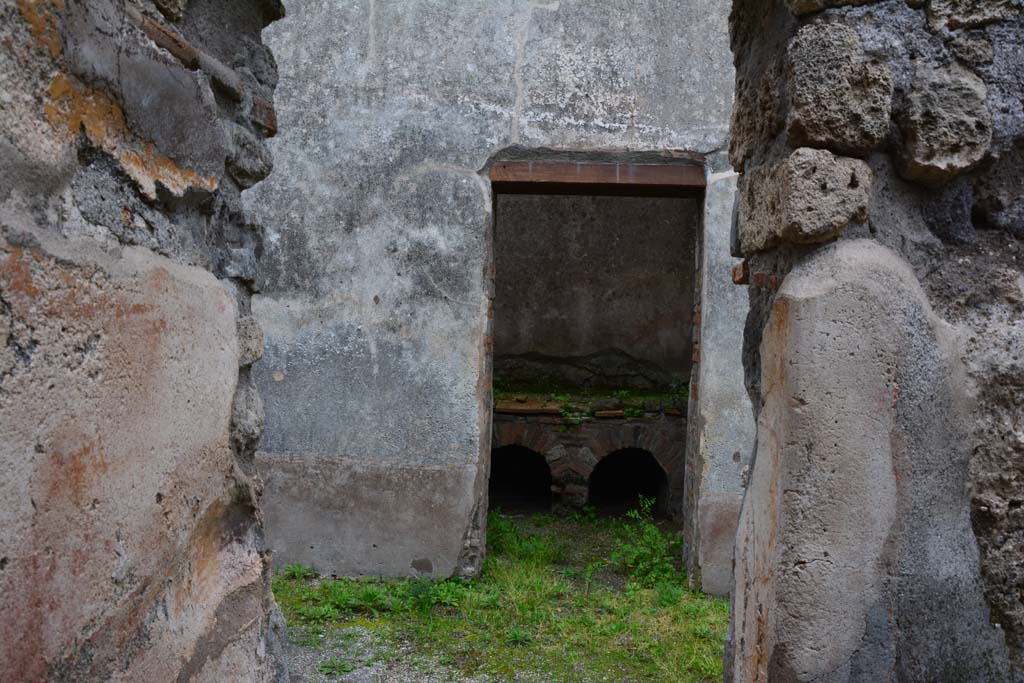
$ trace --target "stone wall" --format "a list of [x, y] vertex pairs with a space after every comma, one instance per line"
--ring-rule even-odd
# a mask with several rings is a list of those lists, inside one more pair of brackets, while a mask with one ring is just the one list
[[261, 353], [261, 335], [248, 310], [262, 234], [241, 212], [240, 191], [268, 174], [271, 162], [262, 139], [273, 133], [274, 61], [260, 40], [261, 28], [282, 15], [275, 1], [6, 0], [0, 4], [0, 400], [0, 606], [0, 658], [4, 681], [281, 680], [285, 673], [276, 649], [281, 627], [274, 617], [253, 455], [262, 430], [262, 410], [248, 370]]
[[1024, 681], [1024, 534], [1022, 462], [1024, 310], [1024, 189], [1019, 176], [1024, 140], [1024, 19], [1020, 2], [943, 0], [735, 0], [730, 26], [738, 80], [730, 159], [742, 174], [737, 246], [747, 259], [736, 280], [749, 283], [751, 304], [744, 341], [744, 366], [758, 421], [756, 453], [738, 529], [731, 642], [726, 657], [727, 681]]
[[563, 372], [560, 364], [543, 364], [553, 384], [610, 388], [668, 388], [674, 381], [688, 384], [692, 355], [691, 342], [696, 244], [700, 225], [700, 200], [687, 198], [501, 195], [496, 196], [494, 335], [495, 374], [505, 376], [502, 357], [532, 353], [559, 358], [584, 356], [610, 350], [621, 351], [639, 362], [628, 364], [595, 360], [581, 373]]
[[[490, 326], [493, 206], [487, 166], [496, 158], [683, 163], [702, 162], [710, 173], [727, 173], [724, 151], [733, 87], [727, 40], [727, 6], [718, 0], [658, 0], [640, 5], [630, 0], [472, 2], [424, 0], [400, 2], [307, 0], [289, 5], [289, 17], [265, 31], [283, 76], [277, 99], [282, 131], [273, 143], [276, 173], [245, 196], [268, 229], [265, 268], [253, 308], [266, 333], [267, 352], [255, 375], [267, 408], [267, 439], [258, 459], [267, 487], [268, 537], [278, 562], [303, 562], [326, 574], [447, 575], [477, 572], [483, 552], [491, 413]], [[739, 466], [733, 462], [734, 444], [720, 443], [705, 471], [716, 471], [719, 452], [733, 472], [732, 487], [739, 496]], [[728, 210], [723, 221], [703, 223], [705, 231], [728, 235]], [[731, 345], [720, 347], [738, 373], [739, 350]]]

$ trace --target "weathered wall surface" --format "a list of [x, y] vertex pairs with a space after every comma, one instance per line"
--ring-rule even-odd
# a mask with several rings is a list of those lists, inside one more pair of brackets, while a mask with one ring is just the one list
[[[740, 260], [731, 256], [730, 234], [723, 230], [704, 230], [698, 261], [699, 305], [695, 315], [696, 347], [694, 370], [690, 388], [688, 445], [685, 478], [685, 519], [684, 534], [687, 550], [687, 568], [690, 584], [714, 595], [727, 595], [732, 589], [733, 546], [743, 493], [742, 481], [753, 454], [755, 430], [750, 401], [745, 391], [737, 341], [741, 338], [748, 305], [745, 293], [731, 282], [731, 270]], [[732, 170], [709, 175], [704, 205], [703, 225], [731, 225], [735, 205], [737, 176]]]
[[555, 149], [620, 150], [616, 159], [692, 159], [706, 154], [713, 171], [721, 170], [733, 86], [726, 35], [727, 7], [717, 0], [667, 1], [460, 2], [420, 0], [398, 3], [306, 1], [289, 4], [289, 17], [265, 32], [282, 74], [277, 97], [282, 132], [273, 145], [276, 174], [245, 197], [268, 228], [267, 263], [253, 307], [267, 334], [267, 355], [255, 374], [268, 411], [267, 438], [259, 462], [266, 479], [269, 540], [281, 562], [305, 562], [326, 573], [432, 574], [473, 573], [480, 560], [490, 439], [489, 240], [492, 206], [485, 166], [495, 155], [555, 158]]
[[[500, 373], [500, 356], [533, 353], [565, 358], [616, 349], [661, 369], [649, 381], [661, 380], [661, 388], [668, 388], [673, 379], [689, 382], [696, 245], [700, 227], [700, 203], [697, 199], [531, 195], [497, 195], [494, 246], [495, 274], [494, 325], [495, 372]], [[631, 384], [618, 382], [618, 367], [609, 367], [607, 373], [597, 374], [588, 383], [617, 388]]]
[[1022, 250], [1024, 184], [1009, 170], [1020, 165], [1023, 132], [1024, 20], [1019, 2], [780, 0], [770, 3], [736, 0], [731, 21], [738, 80], [730, 158], [742, 175], [738, 239], [747, 261], [751, 306], [745, 336], [744, 366], [758, 418], [757, 447], [737, 536], [736, 581], [727, 680], [865, 681], [870, 680], [1016, 681], [1024, 679], [1024, 613], [1021, 602], [1024, 520], [1021, 516], [1024, 406], [1017, 399], [1024, 391], [1020, 349], [1024, 348]]
[[[260, 42], [260, 29], [281, 14], [274, 2], [173, 2], [184, 14], [144, 2], [19, 0], [0, 4], [0, 472], [0, 609], [0, 657], [3, 681], [280, 680], [285, 672], [276, 652], [280, 626], [275, 626], [253, 458], [262, 426], [259, 399], [247, 373], [260, 352], [260, 333], [247, 312], [260, 234], [241, 217], [239, 191], [270, 171], [262, 141], [272, 110], [258, 106], [273, 96], [273, 61]], [[220, 37], [221, 44], [203, 39], [202, 29]]]

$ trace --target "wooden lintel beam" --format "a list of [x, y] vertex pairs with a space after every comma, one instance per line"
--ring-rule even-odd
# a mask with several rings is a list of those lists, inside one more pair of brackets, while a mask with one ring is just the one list
[[632, 195], [641, 196], [690, 196], [701, 193], [706, 185], [703, 166], [691, 164], [659, 164], [513, 161], [495, 163], [490, 170], [490, 178], [495, 191], [504, 193], [553, 194]]

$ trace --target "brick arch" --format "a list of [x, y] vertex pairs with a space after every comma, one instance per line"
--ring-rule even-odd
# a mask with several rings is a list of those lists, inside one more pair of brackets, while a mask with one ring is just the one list
[[669, 487], [667, 502], [670, 511], [674, 513], [682, 507], [686, 421], [680, 418], [665, 418], [647, 421], [599, 420], [591, 421], [566, 429], [562, 420], [550, 417], [516, 417], [509, 419], [495, 419], [492, 429], [492, 449], [515, 445], [531, 449], [543, 455], [552, 472], [552, 491], [556, 506], [581, 506], [586, 504], [589, 479], [598, 462], [614, 452], [631, 448], [648, 451], [665, 473]]

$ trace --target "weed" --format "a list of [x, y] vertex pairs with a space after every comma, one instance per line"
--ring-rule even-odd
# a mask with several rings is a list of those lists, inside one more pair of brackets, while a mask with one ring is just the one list
[[598, 519], [598, 513], [596, 508], [590, 505], [586, 505], [578, 510], [574, 510], [571, 514], [571, 517], [574, 522], [596, 522]]
[[584, 595], [589, 595], [594, 573], [598, 570], [606, 566], [607, 562], [603, 560], [597, 560], [587, 564], [584, 569], [583, 573], [584, 589]]
[[339, 616], [339, 612], [334, 606], [327, 604], [314, 604], [303, 606], [298, 609], [298, 616], [305, 621], [311, 623], [319, 623], [335, 619]]
[[409, 606], [420, 612], [428, 612], [433, 606], [433, 583], [427, 579], [420, 578], [411, 581], [407, 584], [406, 591]]
[[433, 585], [431, 592], [431, 599], [433, 604], [449, 607], [457, 607], [467, 598], [469, 590], [460, 582], [454, 580], [452, 581], [446, 581]]
[[645, 410], [641, 407], [628, 407], [623, 409], [624, 417], [630, 418], [634, 418], [643, 417], [645, 414]]
[[345, 660], [333, 657], [320, 663], [318, 668], [320, 672], [328, 676], [340, 676], [354, 671], [356, 667], [351, 663]]
[[626, 514], [633, 522], [623, 526], [619, 531], [616, 548], [612, 555], [612, 560], [620, 565], [630, 576], [630, 580], [644, 587], [653, 587], [660, 582], [677, 580], [681, 578], [674, 564], [674, 560], [679, 551], [679, 542], [662, 531], [653, 521], [653, 508], [656, 499], [641, 496], [639, 508], [631, 510]]
[[680, 399], [684, 399], [689, 397], [689, 382], [682, 380], [676, 380], [671, 383], [670, 388], [670, 395], [675, 398]]
[[518, 646], [523, 646], [529, 644], [532, 640], [531, 635], [526, 631], [516, 627], [514, 627], [508, 630], [508, 642], [513, 645]]
[[310, 578], [317, 576], [316, 571], [309, 567], [299, 564], [294, 564], [286, 566], [282, 573], [285, 578], [296, 580], [300, 580]]
[[685, 594], [685, 590], [677, 583], [662, 581], [655, 584], [656, 596], [656, 602], [659, 607], [672, 607], [681, 603]]

